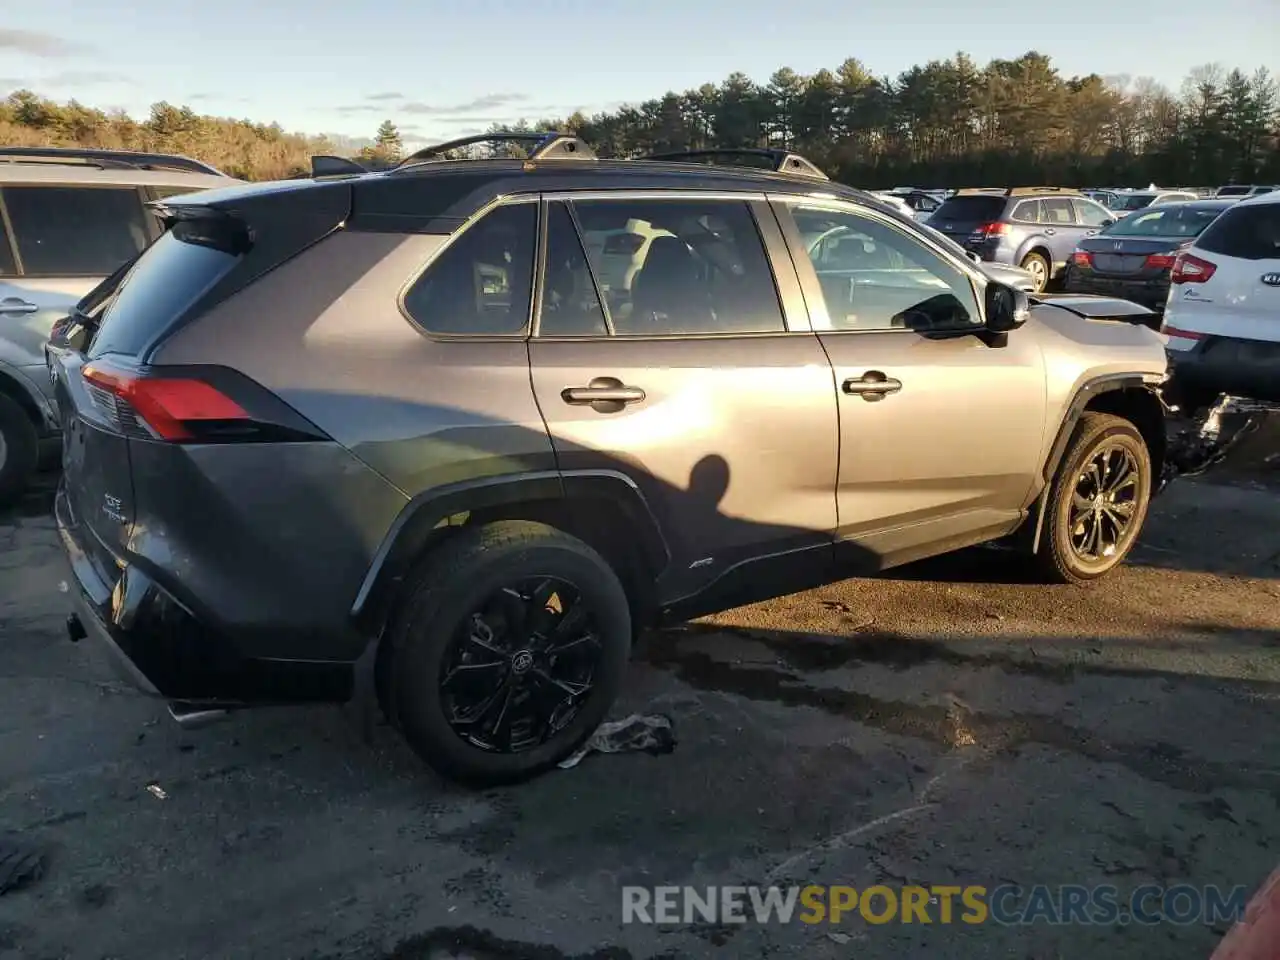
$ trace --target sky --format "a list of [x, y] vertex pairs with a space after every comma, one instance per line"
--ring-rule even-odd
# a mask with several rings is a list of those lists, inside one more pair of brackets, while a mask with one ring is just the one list
[[762, 83], [781, 65], [806, 74], [856, 56], [875, 74], [894, 76], [914, 65], [966, 51], [980, 64], [1037, 50], [1051, 56], [1063, 74], [1151, 77], [1176, 90], [1190, 68], [1207, 63], [1280, 72], [1280, 0], [1226, 0], [1187, 8], [1127, 0], [1090, 4], [1012, 0], [602, 0], [364, 0], [124, 0], [41, 0], [35, 3], [12, 2], [0, 23], [0, 91], [26, 86], [45, 96], [143, 115], [160, 99], [211, 114], [279, 122], [288, 130], [370, 137], [382, 119], [392, 119], [412, 143], [482, 131], [492, 123], [605, 110], [720, 80], [737, 70]]

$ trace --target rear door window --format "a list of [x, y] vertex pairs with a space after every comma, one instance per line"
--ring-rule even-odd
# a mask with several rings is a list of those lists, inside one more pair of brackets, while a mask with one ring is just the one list
[[91, 277], [108, 275], [143, 250], [152, 238], [139, 192], [136, 188], [111, 188], [15, 186], [0, 191], [14, 236], [22, 272], [25, 276], [72, 277]]
[[0, 277], [14, 276], [17, 272], [11, 241], [3, 220], [0, 220]]
[[1248, 204], [1230, 207], [1218, 217], [1198, 238], [1196, 246], [1204, 251], [1247, 260], [1280, 259], [1280, 203]]

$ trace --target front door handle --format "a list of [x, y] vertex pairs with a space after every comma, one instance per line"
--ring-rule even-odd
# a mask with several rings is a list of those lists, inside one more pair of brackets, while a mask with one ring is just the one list
[[1056, 234], [1056, 230], [1053, 228], [1047, 228], [1043, 231], [1045, 235], [1052, 236]]
[[610, 413], [621, 411], [626, 405], [643, 401], [646, 396], [645, 391], [639, 387], [629, 386], [614, 377], [595, 377], [584, 387], [568, 387], [561, 391], [562, 400], [569, 405], [590, 405], [595, 412]]
[[16, 315], [23, 315], [35, 313], [39, 310], [39, 305], [14, 297], [8, 297], [0, 300], [0, 313]]
[[873, 370], [867, 372], [860, 377], [846, 379], [842, 386], [844, 393], [852, 395], [860, 395], [865, 400], [870, 402], [882, 400], [885, 396], [900, 391], [902, 387], [901, 381], [888, 377], [881, 371]]

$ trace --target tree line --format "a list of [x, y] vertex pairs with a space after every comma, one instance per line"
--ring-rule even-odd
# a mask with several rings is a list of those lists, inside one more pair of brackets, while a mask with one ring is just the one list
[[[1209, 65], [1193, 70], [1176, 93], [1144, 77], [1063, 77], [1047, 56], [1031, 51], [1015, 60], [994, 60], [981, 68], [965, 54], [907, 69], [896, 78], [876, 77], [856, 58], [807, 76], [782, 67], [762, 85], [737, 72], [722, 81], [606, 112], [495, 125], [489, 133], [558, 128], [579, 133], [601, 156], [626, 157], [656, 152], [725, 147], [780, 147], [804, 154], [840, 181], [874, 189], [907, 184], [934, 186], [1033, 184], [1213, 186], [1229, 182], [1280, 182], [1280, 90], [1265, 67], [1250, 73]], [[314, 153], [354, 154], [375, 165], [395, 159], [404, 150], [392, 117], [364, 145], [285, 131], [279, 125], [208, 116], [165, 102], [154, 104], [147, 119], [49, 100], [22, 89], [0, 103], [0, 143], [15, 145], [75, 145], [184, 153], [209, 162], [235, 176], [262, 179], [304, 175]]]

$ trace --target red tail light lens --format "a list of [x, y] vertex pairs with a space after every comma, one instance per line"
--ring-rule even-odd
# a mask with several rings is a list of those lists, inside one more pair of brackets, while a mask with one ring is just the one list
[[1092, 267], [1093, 263], [1093, 256], [1089, 251], [1077, 250], [1072, 253], [1072, 262], [1074, 266], [1088, 267]]
[[1186, 331], [1166, 325], [1162, 325], [1160, 329], [1161, 333], [1168, 336], [1178, 338], [1194, 340], [1201, 340], [1205, 338], [1205, 334], [1190, 331]]
[[120, 421], [131, 421], [161, 440], [176, 442], [194, 439], [194, 434], [186, 424], [197, 421], [225, 421], [248, 420], [250, 416], [240, 405], [206, 382], [193, 379], [152, 378], [110, 370], [93, 364], [83, 367], [82, 376], [88, 385], [105, 393], [111, 400], [111, 413]]
[[1173, 267], [1176, 261], [1177, 255], [1176, 251], [1167, 253], [1152, 254], [1147, 257], [1144, 266], [1147, 268], [1153, 268], [1165, 269]]
[[979, 225], [974, 232], [974, 236], [989, 237], [995, 237], [1002, 236], [1008, 233], [1009, 229], [1009, 224], [1002, 222], [990, 222]]
[[1171, 280], [1172, 284], [1189, 283], [1200, 283], [1208, 281], [1216, 271], [1216, 264], [1188, 253], [1184, 252], [1178, 254], [1174, 260]]

